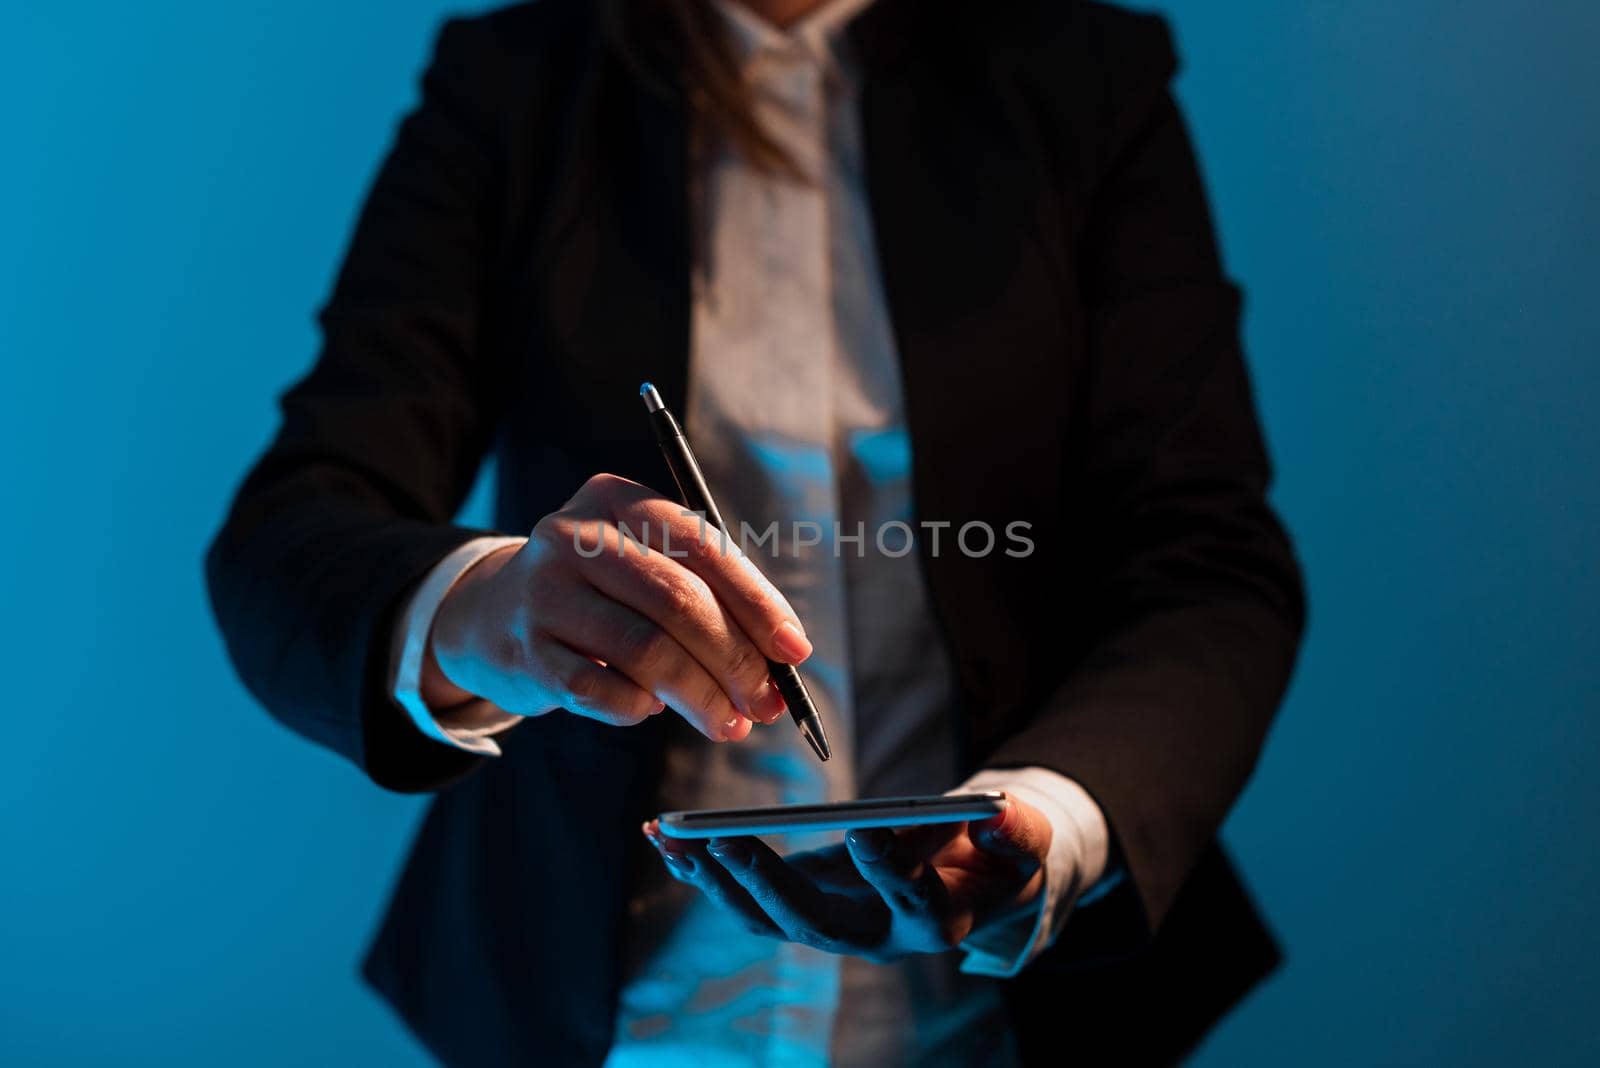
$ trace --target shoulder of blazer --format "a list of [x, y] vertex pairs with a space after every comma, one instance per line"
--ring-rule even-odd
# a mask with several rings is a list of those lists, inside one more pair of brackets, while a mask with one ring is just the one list
[[475, 94], [498, 101], [502, 107], [514, 107], [518, 101], [536, 93], [539, 86], [567, 72], [574, 57], [589, 54], [589, 45], [598, 38], [600, 23], [595, 4], [588, 0], [533, 0], [473, 15], [448, 18], [439, 29], [434, 52], [434, 67], [471, 83]]
[[568, 119], [579, 112], [578, 100], [592, 83], [605, 49], [602, 21], [594, 0], [535, 0], [445, 21], [439, 29], [430, 66], [424, 78], [424, 93], [451, 120], [471, 129], [497, 176], [485, 210], [496, 214], [493, 254], [517, 257], [530, 236], [524, 229], [538, 219], [558, 169], [549, 162], [570, 132]]
[[571, 46], [574, 34], [580, 34], [599, 26], [598, 5], [592, 0], [527, 0], [471, 15], [449, 17], [443, 25], [457, 31], [493, 57], [502, 61], [524, 60]]
[[1018, 56], [1030, 56], [1041, 62], [1067, 63], [1114, 79], [1119, 72], [1145, 71], [1169, 75], [1175, 65], [1171, 34], [1164, 16], [1097, 2], [1046, 0], [1017, 0], [984, 8], [983, 18], [991, 23], [990, 36], [1002, 48]]
[[965, 49], [975, 40], [985, 41], [988, 65], [998, 79], [1019, 87], [1032, 110], [1049, 131], [1067, 178], [1083, 197], [1089, 197], [1166, 96], [1179, 63], [1166, 19], [1104, 3], [1051, 0], [1015, 0], [983, 7], [981, 33], [967, 33]]

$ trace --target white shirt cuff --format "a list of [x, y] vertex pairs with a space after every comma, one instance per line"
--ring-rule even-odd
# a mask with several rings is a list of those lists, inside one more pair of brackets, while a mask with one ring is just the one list
[[426, 736], [447, 745], [484, 756], [500, 756], [500, 748], [491, 736], [512, 726], [520, 718], [485, 700], [478, 700], [438, 713], [428, 707], [420, 692], [422, 670], [428, 639], [436, 612], [450, 590], [465, 572], [491, 553], [508, 546], [521, 546], [527, 539], [514, 537], [480, 537], [461, 545], [432, 568], [403, 605], [392, 637], [390, 689], [393, 699], [406, 711], [414, 725]]
[[960, 947], [967, 953], [960, 967], [963, 972], [1004, 978], [1014, 976], [1055, 941], [1076, 902], [1101, 881], [1106, 869], [1110, 843], [1108, 826], [1097, 803], [1078, 783], [1050, 769], [1033, 766], [1023, 768], [982, 770], [951, 793], [1002, 790], [1039, 809], [1051, 824], [1052, 838], [1044, 866], [1044, 884], [1034, 905], [1012, 917], [999, 920], [971, 933]]

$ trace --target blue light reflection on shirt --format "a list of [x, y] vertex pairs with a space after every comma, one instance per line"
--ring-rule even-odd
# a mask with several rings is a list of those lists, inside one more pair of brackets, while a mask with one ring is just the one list
[[908, 477], [911, 467], [911, 448], [908, 431], [903, 425], [889, 428], [857, 431], [850, 435], [848, 447], [863, 473], [875, 485], [886, 485]]
[[[835, 517], [835, 502], [831, 493], [835, 480], [832, 458], [826, 448], [817, 444], [751, 435], [743, 443], [751, 455], [752, 462], [765, 472], [775, 498], [800, 503], [800, 509], [783, 517], [785, 547], [790, 533], [790, 524], [797, 522], [817, 523], [830, 530]], [[743, 520], [759, 528], [770, 518], [741, 516], [733, 521]]]
[[685, 1002], [685, 976], [669, 972], [638, 977], [624, 988], [620, 1015], [626, 1030], [606, 1061], [607, 1068], [744, 1068], [754, 1064], [785, 1068], [811, 1068], [829, 1063], [828, 1013], [817, 1009], [833, 1005], [838, 995], [837, 969], [813, 965], [804, 959], [820, 951], [796, 945], [783, 945], [746, 933], [727, 913], [705, 907], [690, 907], [662, 946], [658, 961], [693, 961], [693, 970], [700, 978]]

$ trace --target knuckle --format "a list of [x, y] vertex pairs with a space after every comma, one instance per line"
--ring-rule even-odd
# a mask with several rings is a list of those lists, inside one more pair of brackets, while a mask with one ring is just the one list
[[550, 544], [566, 540], [565, 535], [570, 533], [571, 518], [564, 510], [544, 515], [536, 522], [530, 533], [531, 539]]
[[764, 679], [767, 673], [766, 662], [756, 649], [746, 642], [741, 641], [736, 644], [729, 654], [727, 668], [733, 678], [755, 683], [760, 679]]
[[499, 670], [509, 674], [517, 671], [525, 666], [531, 658], [523, 643], [515, 633], [508, 631], [503, 631], [492, 640], [488, 649], [488, 655], [491, 663]]
[[924, 911], [930, 907], [934, 899], [932, 888], [925, 880], [913, 880], [897, 894], [903, 905], [914, 911]]
[[560, 682], [563, 693], [580, 705], [591, 705], [602, 694], [598, 668], [574, 665], [563, 669], [560, 673]]
[[618, 476], [610, 473], [602, 472], [590, 476], [583, 485], [579, 493], [604, 498], [615, 493], [625, 481]]
[[727, 710], [724, 706], [729, 704], [724, 692], [718, 684], [699, 673], [685, 685], [693, 707], [711, 714], [719, 720]]
[[606, 501], [612, 517], [619, 523], [626, 524], [629, 528], [642, 533], [648, 533], [647, 518], [642, 512], [638, 501], [622, 497], [614, 486], [606, 491]]
[[836, 939], [814, 928], [808, 927], [803, 927], [796, 931], [793, 940], [805, 946], [819, 951], [832, 953], [838, 951], [838, 943]]
[[635, 726], [650, 718], [654, 706], [649, 704], [641, 697], [631, 702], [625, 707], [617, 710], [617, 718], [622, 725], [629, 726]]
[[644, 669], [661, 668], [668, 662], [670, 641], [666, 633], [654, 624], [643, 619], [627, 626], [621, 636], [621, 644], [629, 661]]
[[673, 580], [669, 571], [654, 565], [636, 556], [625, 557], [625, 565], [632, 573], [632, 580], [636, 582], [643, 599], [640, 603], [648, 605], [664, 605], [668, 603]]
[[798, 944], [815, 948], [821, 948], [817, 945], [822, 937], [812, 928], [801, 926], [786, 931], [787, 938]]
[[526, 642], [512, 634], [502, 635], [499, 651], [509, 652], [514, 646], [525, 650], [525, 673], [532, 680], [548, 688], [554, 687], [560, 683], [558, 669], [553, 665], [549, 651], [551, 639], [543, 630], [535, 630]]
[[693, 516], [679, 519], [673, 530], [674, 550], [681, 549], [686, 559], [697, 564], [717, 561], [721, 552], [721, 536], [719, 531], [708, 523], [703, 524]]
[[729, 585], [737, 588], [745, 584], [744, 573], [748, 566], [738, 549], [736, 539], [715, 527], [707, 525], [703, 530], [696, 530], [688, 539], [689, 559], [699, 571], [720, 574]]
[[603, 543], [605, 535], [604, 527], [599, 521], [564, 510], [546, 515], [537, 522], [530, 534], [530, 542], [537, 547], [540, 557], [539, 563], [549, 562], [552, 553], [562, 557], [570, 557], [580, 544], [586, 549], [594, 547], [597, 537]]
[[702, 579], [687, 570], [679, 569], [681, 573], [673, 574], [663, 578], [660, 591], [667, 610], [678, 616], [693, 616], [699, 614], [710, 596], [710, 589]]

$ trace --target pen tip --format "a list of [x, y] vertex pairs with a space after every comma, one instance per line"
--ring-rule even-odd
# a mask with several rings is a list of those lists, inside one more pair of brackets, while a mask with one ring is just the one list
[[821, 725], [820, 717], [814, 716], [809, 716], [798, 724], [802, 733], [820, 760], [825, 762], [831, 757], [831, 748]]
[[640, 388], [640, 394], [648, 411], [653, 412], [661, 410], [664, 406], [656, 389], [650, 382], [644, 382]]

